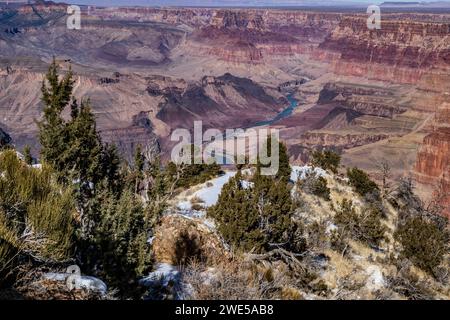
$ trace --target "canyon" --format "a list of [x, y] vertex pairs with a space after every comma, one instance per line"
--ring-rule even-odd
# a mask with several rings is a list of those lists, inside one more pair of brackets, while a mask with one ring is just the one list
[[[273, 119], [289, 105], [288, 94], [299, 103], [290, 115], [270, 123], [271, 127], [280, 129], [281, 138], [287, 145], [294, 163], [304, 163], [313, 149], [330, 148], [340, 152], [346, 167], [358, 166], [377, 176], [377, 164], [385, 160], [391, 165], [393, 181], [406, 176], [414, 177], [425, 199], [432, 198], [438, 186], [444, 195], [450, 194], [450, 94], [450, 14], [436, 10], [432, 12], [383, 12], [381, 30], [369, 30], [366, 25], [367, 13], [358, 11], [318, 10], [195, 8], [148, 8], [82, 7], [81, 30], [69, 30], [66, 26], [66, 5], [43, 2], [35, 5], [0, 6], [0, 129], [0, 136], [10, 137], [19, 150], [28, 144], [35, 155], [39, 148], [35, 121], [41, 117], [40, 87], [48, 64], [54, 56], [64, 72], [71, 66], [76, 76], [75, 97], [90, 97], [103, 141], [116, 143], [129, 160], [136, 145], [141, 144], [149, 154], [159, 153], [167, 159], [171, 149], [170, 134], [176, 128], [192, 129], [194, 120], [202, 120], [205, 128], [239, 128]], [[438, 200], [445, 207], [444, 213], [450, 216], [450, 197], [444, 196]]]

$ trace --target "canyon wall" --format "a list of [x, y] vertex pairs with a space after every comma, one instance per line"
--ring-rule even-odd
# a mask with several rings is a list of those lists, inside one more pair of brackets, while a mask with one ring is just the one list
[[438, 108], [435, 119], [432, 132], [425, 137], [423, 144], [418, 154], [415, 169], [415, 177], [418, 182], [427, 186], [432, 186], [433, 197], [437, 198], [440, 203], [444, 208], [444, 214], [450, 217], [450, 103], [444, 103]]

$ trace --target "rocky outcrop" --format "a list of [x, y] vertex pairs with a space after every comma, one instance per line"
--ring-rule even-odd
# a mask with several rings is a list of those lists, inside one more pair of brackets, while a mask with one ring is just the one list
[[115, 144], [117, 147], [120, 153], [127, 161], [131, 162], [133, 158], [133, 155], [138, 145], [141, 147], [147, 159], [151, 160], [160, 153], [161, 150], [158, 138], [152, 131], [149, 125], [148, 119], [137, 116], [135, 118], [135, 125], [129, 127], [105, 130], [100, 131], [102, 139], [105, 143]]
[[390, 136], [383, 134], [350, 134], [331, 134], [320, 132], [316, 132], [312, 131], [304, 134], [300, 137], [300, 144], [311, 147], [331, 147], [337, 149], [345, 149], [352, 148], [379, 141], [387, 138]]
[[157, 228], [152, 243], [155, 260], [161, 263], [166, 263], [172, 265], [179, 265], [188, 262], [188, 260], [196, 258], [203, 261], [226, 254], [223, 244], [219, 237], [204, 224], [199, 220], [192, 219], [179, 215], [169, 215], [162, 218], [160, 224]]
[[433, 131], [424, 138], [423, 144], [417, 156], [415, 171], [415, 178], [420, 183], [432, 187], [437, 194], [434, 194], [444, 207], [444, 214], [450, 217], [450, 103], [444, 103], [438, 110], [436, 117]]
[[184, 128], [192, 130], [194, 121], [201, 120], [204, 128], [216, 128], [220, 129], [242, 127], [246, 127], [256, 122], [266, 120], [269, 116], [274, 116], [286, 105], [286, 100], [279, 100], [266, 92], [263, 87], [248, 79], [236, 77], [228, 73], [218, 77], [203, 77], [201, 81], [188, 84], [186, 88], [168, 88], [162, 89], [153, 84], [150, 94], [154, 95], [161, 93], [165, 99], [156, 117], [168, 124], [173, 128]]
[[323, 104], [332, 102], [336, 102], [340, 105], [364, 115], [369, 115], [381, 117], [393, 118], [394, 115], [404, 113], [407, 109], [399, 105], [393, 105], [392, 98], [395, 96], [393, 91], [388, 88], [380, 87], [358, 86], [354, 84], [327, 83], [319, 94], [318, 104]]
[[339, 53], [339, 58], [333, 61], [333, 69], [335, 73], [389, 81], [400, 83], [420, 84], [430, 90], [437, 89], [427, 85], [431, 80], [424, 81], [423, 79], [440, 77], [441, 81], [447, 79], [450, 72], [450, 23], [421, 22], [411, 18], [407, 20], [393, 19], [397, 17], [388, 15], [384, 17], [381, 30], [369, 30], [366, 25], [366, 17], [348, 16], [342, 19], [339, 25], [320, 45], [319, 49]]

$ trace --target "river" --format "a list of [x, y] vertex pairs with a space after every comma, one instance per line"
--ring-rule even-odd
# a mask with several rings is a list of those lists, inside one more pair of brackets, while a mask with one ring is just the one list
[[272, 119], [259, 122], [252, 126], [253, 127], [265, 126], [270, 125], [282, 119], [289, 117], [297, 107], [298, 105], [298, 100], [294, 98], [294, 94], [290, 94], [286, 97], [289, 102], [289, 106], [279, 113], [273, 118]]

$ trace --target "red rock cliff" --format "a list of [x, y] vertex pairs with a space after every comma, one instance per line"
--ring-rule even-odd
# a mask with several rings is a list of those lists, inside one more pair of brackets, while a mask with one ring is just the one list
[[450, 103], [444, 103], [438, 110], [436, 115], [435, 126], [432, 132], [424, 138], [423, 144], [418, 154], [415, 169], [415, 177], [418, 183], [434, 187], [440, 186], [435, 192], [441, 203], [444, 207], [444, 214], [450, 217]]

